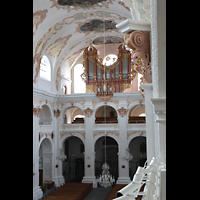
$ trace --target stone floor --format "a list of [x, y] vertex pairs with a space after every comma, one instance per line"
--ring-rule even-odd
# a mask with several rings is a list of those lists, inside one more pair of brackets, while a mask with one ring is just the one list
[[93, 188], [92, 192], [83, 200], [105, 200], [108, 195], [112, 189], [112, 187], [106, 188], [99, 186], [97, 188]]

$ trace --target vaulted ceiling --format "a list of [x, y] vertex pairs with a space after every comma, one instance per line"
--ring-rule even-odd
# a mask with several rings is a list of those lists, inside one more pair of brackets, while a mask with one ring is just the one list
[[[128, 18], [139, 20], [149, 20], [149, 15], [150, 7], [144, 5], [150, 4], [149, 0], [124, 0], [124, 2], [119, 0], [89, 0], [85, 1], [77, 0], [33, 0], [33, 80], [36, 82], [39, 70], [39, 62], [42, 55], [47, 55], [53, 67], [53, 72], [55, 75], [59, 73], [60, 67], [65, 63], [70, 67], [74, 61], [78, 58], [84, 49], [92, 42], [99, 37], [115, 36], [115, 39], [124, 38], [124, 33], [122, 33], [114, 26]], [[112, 43], [116, 40], [110, 41]]]

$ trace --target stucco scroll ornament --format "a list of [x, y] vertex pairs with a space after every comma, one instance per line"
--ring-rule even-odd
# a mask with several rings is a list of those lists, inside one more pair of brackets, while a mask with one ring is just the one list
[[35, 54], [35, 56], [33, 58], [33, 71], [35, 66], [35, 76], [33, 82], [36, 83], [36, 79], [38, 75], [40, 68], [40, 64], [41, 58], [39, 53]]
[[120, 116], [122, 117], [126, 115], [128, 111], [128, 109], [126, 109], [123, 107], [122, 107], [119, 109], [116, 110], [118, 111]]
[[86, 116], [89, 117], [93, 114], [94, 110], [89, 108], [89, 106], [87, 109], [83, 110]]
[[33, 107], [33, 116], [34, 114], [37, 118], [38, 117], [40, 112], [40, 111], [43, 109], [38, 107], [36, 108]]
[[56, 110], [54, 110], [54, 115], [57, 119], [60, 115], [61, 111], [58, 109]]
[[[131, 59], [132, 63], [132, 69], [136, 70], [139, 73], [143, 75], [141, 79], [140, 84], [143, 83], [152, 83], [152, 81], [150, 77], [151, 67], [150, 56], [149, 58], [150, 52], [150, 46], [149, 33], [138, 31], [133, 31], [133, 32], [126, 35], [125, 38], [125, 43], [128, 47], [132, 49]], [[144, 90], [139, 85], [140, 92], [144, 98]]]

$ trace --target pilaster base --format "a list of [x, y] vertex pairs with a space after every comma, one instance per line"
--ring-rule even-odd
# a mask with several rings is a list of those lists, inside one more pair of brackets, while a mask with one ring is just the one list
[[33, 200], [37, 200], [43, 197], [43, 193], [39, 186], [37, 186], [33, 191]]
[[96, 188], [97, 186], [97, 182], [96, 177], [90, 177], [86, 176], [88, 177], [83, 177], [82, 182], [83, 183], [93, 183], [93, 188]]
[[131, 182], [130, 177], [119, 177], [116, 183], [117, 184], [129, 184]]
[[65, 182], [65, 180], [63, 176], [54, 178], [53, 179], [55, 186], [56, 187], [61, 187]]

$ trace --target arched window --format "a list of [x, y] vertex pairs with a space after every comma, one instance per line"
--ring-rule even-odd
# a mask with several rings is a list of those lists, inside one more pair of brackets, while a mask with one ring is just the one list
[[49, 60], [44, 54], [41, 60], [40, 67], [40, 77], [46, 80], [51, 81], [51, 68]]
[[103, 60], [103, 64], [107, 66], [111, 65], [115, 62], [117, 61], [117, 56], [113, 54], [110, 54], [106, 56], [105, 57]]
[[84, 72], [84, 69], [82, 64], [77, 64], [74, 68], [74, 93], [86, 93], [86, 85], [84, 81], [82, 79], [80, 75]]

